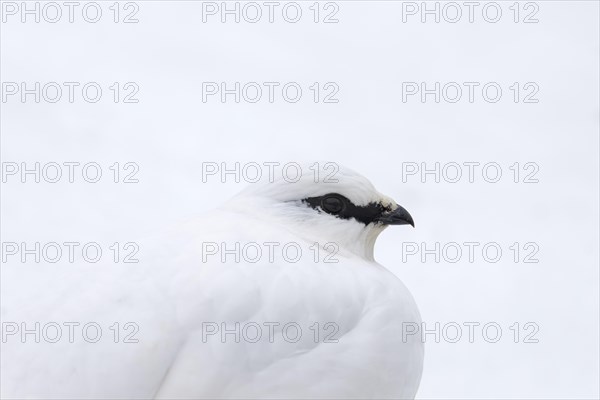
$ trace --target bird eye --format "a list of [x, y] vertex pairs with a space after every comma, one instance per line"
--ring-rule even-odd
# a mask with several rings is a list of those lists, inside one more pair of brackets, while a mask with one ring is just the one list
[[344, 205], [343, 200], [338, 197], [332, 196], [328, 196], [330, 197], [325, 197], [322, 201], [321, 205], [324, 211], [331, 214], [336, 214], [340, 212], [344, 209]]

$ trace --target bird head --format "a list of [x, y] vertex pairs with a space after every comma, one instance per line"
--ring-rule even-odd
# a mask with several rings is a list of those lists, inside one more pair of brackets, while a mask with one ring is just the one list
[[310, 241], [324, 241], [336, 243], [341, 248], [372, 261], [375, 241], [380, 233], [389, 225], [414, 225], [413, 219], [409, 212], [390, 198], [378, 192], [369, 180], [348, 168], [332, 163], [315, 163], [311, 165], [298, 165], [292, 172], [288, 170], [273, 174], [257, 183], [252, 184], [236, 196], [232, 202], [239, 204], [251, 204], [252, 213], [264, 220], [279, 224]]

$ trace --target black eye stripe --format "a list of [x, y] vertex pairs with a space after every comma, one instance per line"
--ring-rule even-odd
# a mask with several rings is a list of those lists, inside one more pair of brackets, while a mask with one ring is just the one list
[[[353, 218], [367, 225], [375, 221], [386, 210], [381, 204], [371, 203], [365, 206], [356, 206], [348, 199], [346, 197], [336, 193], [332, 193], [322, 196], [312, 197], [301, 200], [312, 208], [321, 210], [327, 213], [343, 219], [349, 219]], [[343, 207], [338, 210], [338, 207], [333, 207], [333, 204], [338, 200], [343, 203]], [[328, 207], [328, 205], [332, 205], [332, 207]]]
[[328, 213], [333, 214], [337, 214], [343, 211], [346, 207], [346, 203], [348, 200], [344, 198], [337, 196], [332, 195], [330, 196], [323, 196], [320, 203], [321, 208]]

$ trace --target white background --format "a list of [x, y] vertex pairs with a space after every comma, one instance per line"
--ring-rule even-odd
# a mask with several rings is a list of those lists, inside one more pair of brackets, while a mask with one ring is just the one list
[[[497, 23], [485, 22], [479, 5], [470, 24], [465, 5], [458, 23], [420, 21], [420, 13], [403, 20], [402, 1], [338, 1], [337, 24], [313, 23], [312, 2], [300, 2], [303, 14], [299, 23], [286, 23], [278, 7], [273, 24], [265, 16], [257, 23], [220, 22], [218, 14], [203, 24], [201, 1], [138, 1], [137, 24], [113, 23], [110, 2], [100, 2], [104, 14], [98, 23], [86, 23], [77, 8], [73, 24], [65, 16], [57, 23], [20, 21], [20, 15], [6, 15], [1, 28], [1, 82], [99, 82], [105, 92], [95, 105], [84, 101], [79, 90], [72, 105], [65, 97], [55, 104], [12, 95], [1, 103], [1, 157], [3, 162], [99, 162], [105, 175], [99, 183], [89, 184], [78, 177], [76, 183], [21, 183], [17, 175], [1, 185], [2, 241], [129, 241], [218, 206], [245, 185], [214, 178], [202, 183], [202, 162], [333, 161], [359, 171], [413, 214], [417, 229], [398, 228], [386, 230], [376, 245], [376, 259], [400, 277], [413, 293], [427, 327], [450, 322], [497, 322], [504, 330], [499, 343], [487, 343], [479, 332], [472, 344], [465, 338], [454, 344], [428, 337], [420, 398], [598, 398], [598, 293], [599, 6], [595, 1], [538, 1], [537, 23], [513, 22], [512, 2], [499, 2], [503, 15]], [[300, 102], [288, 104], [279, 94], [274, 103], [222, 102], [215, 96], [202, 103], [202, 82], [298, 82], [305, 89]], [[402, 82], [481, 82], [498, 82], [504, 91], [498, 103], [485, 102], [478, 89], [473, 104], [465, 96], [454, 104], [428, 96], [424, 104], [417, 95], [402, 102]], [[458, 263], [409, 256], [403, 264], [401, 243], [498, 242], [505, 252], [498, 263], [484, 262], [479, 251], [473, 264], [464, 255]], [[403, 163], [470, 162], [501, 164], [503, 175], [498, 183], [486, 183], [479, 168], [472, 184], [464, 177], [457, 183], [435, 182], [431, 175], [424, 184], [419, 175], [402, 179]], [[138, 184], [111, 183], [108, 167], [115, 162], [139, 164]], [[334, 82], [340, 87], [337, 104], [313, 103], [310, 84]], [[539, 244], [538, 263], [514, 263], [509, 247], [513, 242]], [[110, 84], [134, 82], [140, 87], [136, 104], [113, 103]], [[538, 103], [513, 102], [511, 84], [533, 82], [539, 86]], [[539, 183], [514, 183], [510, 165], [535, 161]], [[539, 343], [513, 343], [511, 324], [537, 323]]]

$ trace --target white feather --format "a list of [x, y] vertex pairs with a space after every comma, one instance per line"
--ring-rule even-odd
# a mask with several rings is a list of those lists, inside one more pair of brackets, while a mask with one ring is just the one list
[[[297, 200], [336, 191], [362, 206], [371, 202], [395, 203], [377, 192], [368, 180], [348, 170], [342, 170], [339, 183], [323, 184], [306, 178], [297, 183], [278, 182], [252, 186], [211, 214], [194, 220], [140, 246], [146, 254], [139, 265], [113, 264], [71, 267], [51, 266], [2, 267], [2, 320], [24, 322], [30, 327], [36, 322], [63, 321], [96, 322], [105, 329], [117, 321], [137, 323], [139, 343], [114, 343], [108, 331], [98, 343], [60, 341], [56, 343], [10, 340], [4, 343], [1, 360], [2, 398], [402, 398], [414, 398], [420, 380], [424, 346], [416, 336], [403, 341], [403, 322], [420, 323], [419, 312], [407, 288], [391, 273], [373, 260], [373, 245], [382, 228], [317, 212]], [[234, 243], [297, 242], [303, 249], [301, 261], [290, 263], [277, 250], [271, 263], [265, 254], [258, 263], [236, 262], [231, 255], [223, 263], [217, 255], [202, 263], [203, 242], [225, 243], [231, 248]], [[248, 326], [253, 324], [280, 323], [274, 330], [276, 340], [271, 344], [265, 327], [259, 341], [235, 340], [230, 334], [223, 343], [216, 335], [202, 337], [206, 323]], [[314, 262], [314, 252], [308, 248], [315, 243], [333, 242], [340, 246], [337, 263]], [[282, 340], [282, 325], [296, 322], [304, 331], [296, 344]], [[335, 335], [337, 343], [323, 343], [327, 322], [340, 329]], [[317, 341], [310, 327], [319, 322], [321, 336]]]

